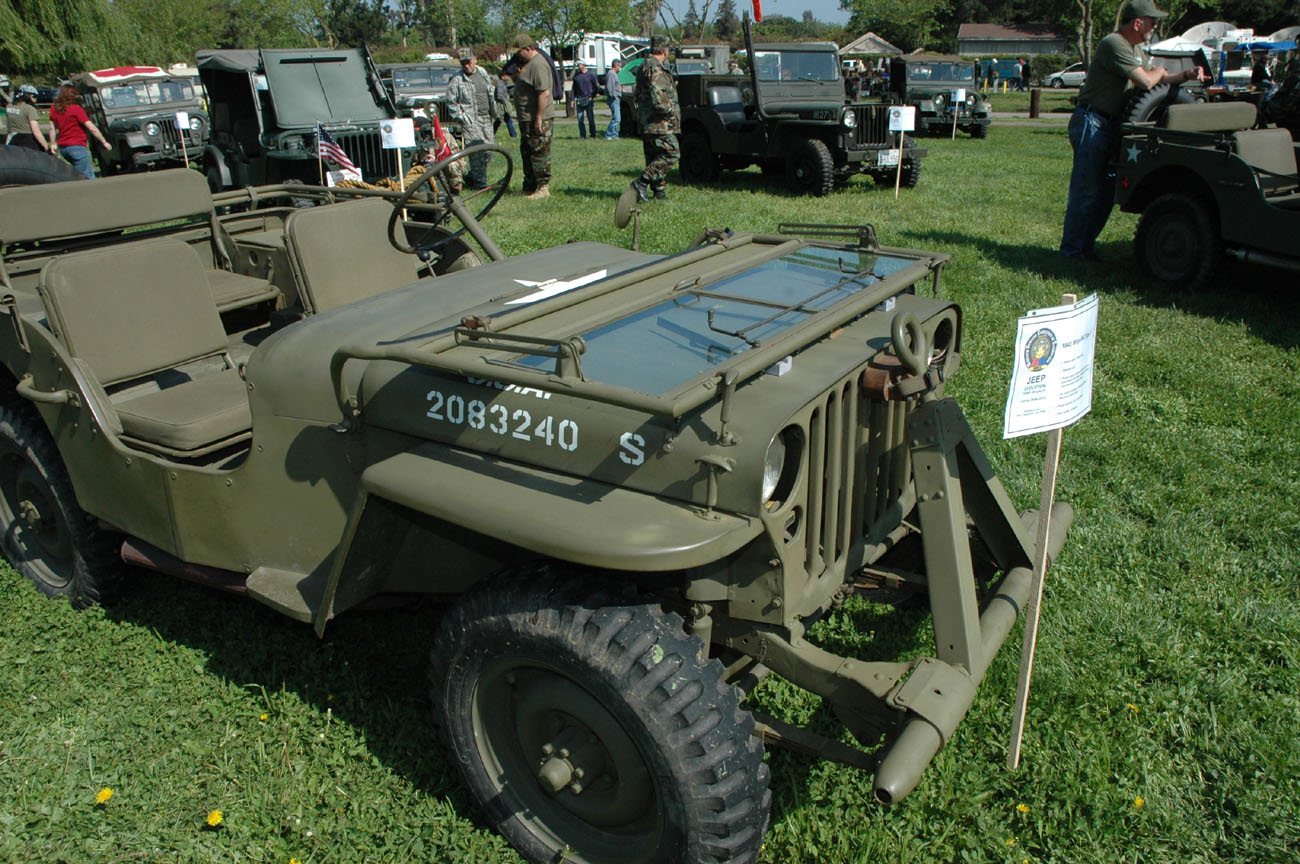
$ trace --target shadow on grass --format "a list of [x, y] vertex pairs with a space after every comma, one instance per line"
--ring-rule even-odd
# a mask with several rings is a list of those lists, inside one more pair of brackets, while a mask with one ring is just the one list
[[1226, 260], [1219, 269], [1215, 288], [1195, 293], [1153, 286], [1141, 279], [1134, 263], [1131, 242], [1115, 240], [1098, 245], [1101, 261], [1065, 261], [1054, 248], [1039, 245], [1003, 242], [984, 236], [952, 231], [901, 231], [900, 235], [921, 248], [937, 243], [978, 249], [1001, 267], [1038, 274], [1044, 278], [1078, 283], [1082, 293], [1113, 290], [1132, 291], [1141, 304], [1154, 308], [1176, 307], [1189, 314], [1218, 321], [1237, 321], [1259, 338], [1287, 350], [1300, 346], [1300, 333], [1293, 323], [1300, 318], [1300, 290], [1296, 290], [1293, 276], [1283, 271]]

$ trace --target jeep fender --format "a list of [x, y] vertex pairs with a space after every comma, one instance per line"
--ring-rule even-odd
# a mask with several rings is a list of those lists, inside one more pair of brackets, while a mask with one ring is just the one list
[[209, 143], [204, 146], [204, 156], [205, 168], [210, 175], [214, 167], [217, 175], [220, 179], [222, 188], [228, 188], [234, 185], [231, 173], [223, 154], [216, 146]]

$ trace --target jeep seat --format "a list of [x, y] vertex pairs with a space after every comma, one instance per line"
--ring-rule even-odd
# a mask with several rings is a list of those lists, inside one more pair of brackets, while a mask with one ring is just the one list
[[1294, 146], [1289, 132], [1284, 128], [1270, 128], [1239, 131], [1234, 134], [1234, 148], [1239, 157], [1256, 170], [1261, 189], [1268, 195], [1294, 192], [1300, 183]]
[[285, 245], [291, 266], [297, 275], [305, 314], [314, 314], [411, 284], [417, 280], [417, 257], [396, 250], [387, 239], [387, 225], [393, 206], [378, 199], [362, 199], [356, 201], [293, 211], [286, 219], [284, 227]]
[[1195, 132], [1232, 132], [1249, 129], [1256, 123], [1257, 110], [1254, 104], [1247, 102], [1225, 102], [1221, 103], [1190, 103], [1169, 105], [1159, 124], [1169, 130]]
[[227, 337], [208, 285], [205, 268], [194, 248], [174, 238], [159, 238], [63, 255], [50, 260], [41, 271], [38, 287], [50, 327], [107, 400], [124, 439], [146, 450], [179, 457], [201, 456], [251, 437], [251, 418], [245, 384], [227, 355]]
[[757, 124], [746, 115], [745, 107], [742, 100], [740, 88], [736, 86], [711, 86], [708, 91], [709, 101], [727, 131], [734, 132], [743, 131]]

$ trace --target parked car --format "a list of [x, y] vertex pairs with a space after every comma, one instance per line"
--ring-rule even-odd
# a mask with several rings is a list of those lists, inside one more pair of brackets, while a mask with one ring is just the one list
[[1074, 63], [1064, 69], [1046, 76], [1045, 82], [1048, 86], [1058, 89], [1065, 87], [1080, 87], [1086, 79], [1086, 66], [1082, 63]]
[[[131, 66], [96, 70], [76, 75], [72, 81], [82, 95], [82, 102], [88, 114], [102, 130], [112, 149], [98, 154], [104, 173], [111, 174], [201, 162], [209, 132], [209, 122], [193, 79], [174, 76], [159, 67]], [[178, 125], [178, 114], [183, 114], [184, 127]]]
[[456, 60], [435, 60], [421, 63], [389, 64], [380, 67], [380, 73], [401, 117], [420, 117], [422, 111], [431, 103], [436, 105], [440, 122], [445, 126], [451, 125], [451, 118], [446, 106], [446, 98], [450, 81], [462, 69]]
[[[913, 54], [891, 59], [890, 88], [902, 104], [916, 107], [916, 130], [922, 133], [947, 132], [954, 126], [976, 138], [986, 138], [992, 117], [989, 104], [974, 82], [974, 63], [954, 55]], [[952, 100], [954, 91], [965, 90], [963, 100], [954, 106]]]

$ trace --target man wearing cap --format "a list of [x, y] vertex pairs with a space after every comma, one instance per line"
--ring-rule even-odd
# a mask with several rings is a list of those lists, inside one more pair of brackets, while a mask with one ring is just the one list
[[599, 86], [597, 76], [582, 62], [577, 62], [577, 71], [572, 80], [572, 89], [578, 121], [580, 140], [588, 137], [589, 130], [591, 140], [597, 140], [594, 118], [594, 102]]
[[646, 165], [645, 171], [631, 184], [641, 201], [648, 201], [651, 193], [658, 200], [666, 200], [666, 174], [680, 157], [677, 134], [680, 130], [680, 110], [675, 82], [665, 65], [668, 48], [667, 36], [652, 36], [648, 57], [636, 72], [635, 99]]
[[622, 59], [613, 59], [606, 74], [605, 86], [607, 102], [611, 112], [611, 119], [605, 134], [606, 140], [616, 140], [619, 136], [619, 130], [621, 123], [621, 100], [623, 89], [619, 74], [624, 64]]
[[1198, 65], [1184, 71], [1172, 72], [1159, 66], [1147, 70], [1141, 46], [1153, 34], [1157, 19], [1168, 15], [1155, 7], [1153, 0], [1127, 0], [1121, 10], [1119, 27], [1099, 43], [1069, 124], [1069, 136], [1074, 155], [1060, 253], [1067, 260], [1098, 260], [1094, 243], [1105, 225], [1114, 201], [1114, 174], [1108, 166], [1112, 131], [1126, 100], [1126, 90], [1131, 86], [1149, 89], [1161, 83], [1176, 84], [1204, 78], [1204, 72]]
[[[495, 85], [490, 75], [478, 65], [472, 49], [463, 46], [458, 53], [462, 69], [448, 82], [447, 105], [451, 119], [459, 125], [462, 139], [466, 146], [494, 143], [494, 125], [496, 118]], [[487, 181], [487, 152], [469, 156], [470, 168], [465, 181], [471, 189], [483, 189]]]
[[23, 84], [18, 88], [6, 112], [7, 133], [4, 143], [13, 146], [21, 146], [44, 151], [49, 151], [52, 147], [40, 129], [37, 109], [35, 104], [38, 93], [36, 88], [30, 84]]
[[549, 197], [549, 182], [551, 174], [550, 154], [554, 111], [552, 93], [554, 83], [553, 70], [537, 48], [535, 41], [527, 33], [520, 33], [513, 39], [512, 46], [516, 51], [514, 59], [520, 68], [515, 80], [514, 96], [520, 131], [520, 153], [524, 177], [523, 188], [526, 198], [535, 200]]

